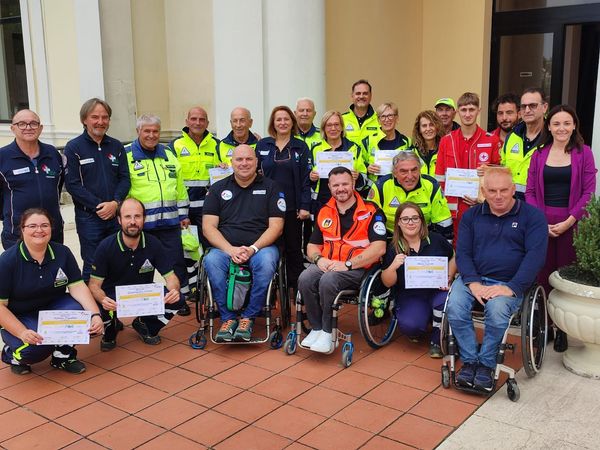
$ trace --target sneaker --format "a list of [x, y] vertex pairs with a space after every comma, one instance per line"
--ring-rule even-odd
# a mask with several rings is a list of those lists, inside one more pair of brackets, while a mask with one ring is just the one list
[[251, 340], [251, 336], [253, 329], [253, 319], [247, 318], [242, 318], [240, 321], [238, 326], [233, 336], [233, 341], [243, 341], [248, 342]]
[[332, 333], [328, 333], [322, 330], [320, 334], [314, 343], [310, 346], [310, 350], [317, 352], [324, 353], [331, 353], [333, 344], [332, 341]]
[[310, 333], [301, 341], [300, 345], [304, 347], [310, 347], [316, 342], [320, 335], [322, 331], [323, 330], [314, 330], [314, 329], [310, 331]]
[[494, 384], [494, 374], [495, 370], [485, 366], [479, 365], [476, 371], [473, 383], [473, 387], [479, 390], [482, 390], [486, 392], [491, 392], [493, 388]]
[[436, 344], [432, 343], [430, 343], [429, 351], [429, 355], [431, 358], [438, 359], [443, 357], [443, 354], [440, 346]]
[[222, 323], [220, 330], [217, 332], [215, 340], [219, 343], [224, 342], [231, 342], [233, 339], [234, 333], [236, 329], [238, 324], [237, 320], [231, 319]]
[[150, 345], [156, 345], [160, 344], [161, 340], [160, 335], [151, 335], [146, 324], [142, 322], [140, 318], [137, 317], [133, 320], [132, 325], [133, 329], [137, 332], [144, 343]]
[[100, 348], [102, 352], [104, 352], [112, 350], [117, 347], [116, 346], [116, 340], [105, 340], [103, 336], [100, 343]]
[[11, 364], [11, 372], [14, 374], [19, 375], [23, 375], [31, 373], [31, 366], [29, 365]]
[[177, 314], [180, 316], [188, 316], [191, 314], [191, 310], [188, 304], [184, 300], [184, 305], [178, 310]]
[[468, 363], [464, 363], [461, 369], [456, 376], [456, 383], [464, 387], [469, 387], [469, 388], [473, 387], [473, 384], [477, 368], [477, 364]]
[[65, 358], [57, 358], [53, 356], [51, 360], [51, 366], [58, 369], [63, 370], [69, 373], [75, 374], [79, 374], [85, 372], [86, 367], [84, 363], [75, 358], [71, 359]]

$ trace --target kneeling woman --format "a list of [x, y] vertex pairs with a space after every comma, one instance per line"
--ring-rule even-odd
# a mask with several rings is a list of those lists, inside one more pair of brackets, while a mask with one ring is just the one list
[[[92, 312], [90, 334], [98, 334], [103, 332], [103, 323], [96, 304], [82, 278], [80, 271], [74, 256], [66, 246], [54, 242], [50, 244], [52, 222], [48, 212], [39, 208], [32, 208], [25, 211], [21, 219], [22, 240], [0, 255], [0, 322], [2, 338], [5, 344], [1, 356], [3, 362], [11, 365], [12, 373], [25, 374], [31, 371], [30, 364], [37, 363], [52, 355], [51, 366], [72, 373], [82, 373], [86, 366], [76, 358], [76, 349], [71, 345], [43, 345], [43, 337], [37, 333], [38, 315], [40, 310], [88, 310]], [[65, 294], [68, 287], [70, 294]]]
[[448, 276], [450, 284], [456, 272], [456, 267], [452, 245], [441, 235], [433, 232], [429, 233], [423, 214], [419, 206], [411, 202], [405, 202], [396, 209], [393, 239], [389, 245], [384, 259], [381, 280], [386, 287], [392, 287], [392, 293], [395, 299], [395, 312], [398, 322], [398, 326], [401, 332], [414, 339], [426, 333], [433, 316], [433, 328], [430, 338], [430, 356], [434, 358], [442, 357], [439, 341], [439, 334], [441, 317], [448, 289], [409, 289], [405, 288], [404, 263], [406, 256], [439, 256], [448, 258]]

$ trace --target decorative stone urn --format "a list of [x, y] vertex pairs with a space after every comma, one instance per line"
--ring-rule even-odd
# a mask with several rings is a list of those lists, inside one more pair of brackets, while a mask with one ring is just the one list
[[596, 379], [600, 379], [600, 288], [570, 281], [562, 278], [556, 270], [549, 276], [549, 282], [554, 288], [550, 293], [548, 299], [548, 312], [555, 324], [569, 335], [583, 342], [583, 347], [569, 346], [568, 350], [563, 354], [563, 364], [569, 370], [578, 375]]

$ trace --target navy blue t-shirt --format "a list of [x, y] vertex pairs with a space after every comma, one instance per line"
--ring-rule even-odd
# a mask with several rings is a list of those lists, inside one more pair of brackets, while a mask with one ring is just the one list
[[8, 309], [16, 316], [33, 313], [43, 310], [48, 304], [64, 295], [67, 287], [82, 281], [81, 273], [74, 256], [67, 246], [53, 242], [49, 243], [44, 259], [41, 264], [32, 258], [24, 242], [20, 241], [0, 255], [0, 301], [7, 302]]
[[95, 253], [91, 276], [96, 279], [103, 280], [102, 288], [109, 298], [115, 299], [115, 286], [153, 283], [155, 268], [164, 277], [173, 272], [173, 263], [168, 261], [165, 257], [165, 251], [160, 241], [152, 235], [142, 232], [137, 249], [131, 249], [124, 244], [121, 230], [113, 235], [107, 237], [100, 243]]

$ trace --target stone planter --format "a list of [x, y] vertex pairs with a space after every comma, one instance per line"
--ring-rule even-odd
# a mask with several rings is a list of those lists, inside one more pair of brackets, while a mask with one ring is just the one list
[[563, 363], [566, 368], [578, 375], [596, 379], [600, 379], [600, 288], [576, 283], [562, 278], [556, 270], [550, 275], [549, 282], [554, 287], [548, 298], [548, 312], [555, 324], [569, 335], [583, 342], [583, 347], [570, 347], [563, 355]]

